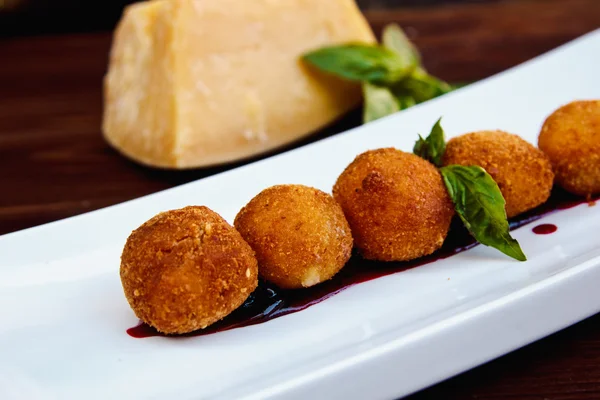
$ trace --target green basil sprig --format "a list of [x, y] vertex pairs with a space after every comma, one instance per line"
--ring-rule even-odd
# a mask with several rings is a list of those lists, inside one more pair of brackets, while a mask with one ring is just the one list
[[382, 43], [384, 47], [396, 53], [403, 62], [407, 69], [413, 70], [421, 68], [421, 57], [418, 50], [405, 34], [398, 24], [391, 24], [384, 27], [382, 34]]
[[442, 158], [446, 148], [444, 132], [441, 126], [441, 117], [433, 127], [429, 135], [425, 140], [419, 134], [419, 138], [415, 144], [413, 150], [414, 154], [429, 161], [438, 167], [440, 167], [442, 163]]
[[517, 241], [511, 237], [505, 207], [505, 201], [497, 184], [489, 174], [482, 168], [478, 166], [472, 166], [450, 165], [441, 167], [446, 145], [440, 118], [433, 127], [429, 136], [425, 140], [419, 135], [412, 152], [439, 167], [444, 183], [457, 213], [466, 227], [475, 239], [482, 244], [495, 248], [507, 255], [520, 261], [526, 261], [526, 257]]
[[415, 68], [407, 65], [397, 53], [384, 47], [372, 45], [354, 44], [326, 47], [308, 53], [303, 56], [304, 60], [327, 72], [337, 75], [345, 79], [370, 83], [378, 85], [393, 85], [409, 74]]
[[363, 83], [363, 95], [364, 99], [363, 118], [364, 123], [366, 123], [394, 113], [400, 110], [400, 107], [398, 102], [390, 90], [384, 87], [378, 86], [368, 83]]
[[363, 124], [407, 108], [452, 91], [456, 88], [429, 74], [421, 64], [421, 56], [417, 48], [407, 37], [399, 26], [394, 23], [385, 27], [382, 34], [382, 45], [371, 45], [351, 43], [346, 45], [326, 47], [309, 52], [302, 57], [304, 61], [322, 70], [345, 79], [362, 82], [364, 98]]
[[520, 261], [526, 261], [526, 257], [517, 240], [511, 237], [505, 210], [505, 201], [497, 184], [485, 170], [478, 166], [451, 165], [440, 168], [443, 179], [456, 211], [466, 227], [476, 240], [482, 244], [493, 247], [507, 255]]
[[418, 50], [397, 24], [390, 24], [384, 28], [382, 35], [382, 42], [384, 47], [394, 51], [401, 57], [409, 61], [406, 61], [415, 65], [412, 73], [399, 85], [392, 88], [397, 97], [409, 96], [414, 99], [415, 104], [423, 102], [449, 92], [455, 89], [453, 86], [429, 74], [421, 64], [421, 56]]
[[[382, 37], [382, 45], [398, 54], [404, 61], [406, 65], [411, 67], [412, 72], [404, 79], [400, 82], [386, 89], [390, 91], [390, 98], [395, 99], [399, 110], [404, 110], [426, 100], [423, 96], [415, 96], [416, 93], [410, 89], [411, 83], [414, 79], [415, 74], [424, 70], [421, 64], [421, 56], [418, 50], [405, 34], [398, 24], [390, 24], [383, 28]], [[365, 99], [365, 107], [368, 103], [368, 99]], [[362, 121], [365, 123], [369, 121]]]

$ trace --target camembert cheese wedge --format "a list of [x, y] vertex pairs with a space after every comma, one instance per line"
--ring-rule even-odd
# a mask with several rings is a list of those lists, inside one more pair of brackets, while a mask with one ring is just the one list
[[294, 141], [327, 125], [360, 103], [360, 86], [323, 73], [304, 64], [300, 59], [303, 53], [323, 46], [353, 42], [375, 43], [373, 33], [353, 0], [156, 0], [127, 6], [115, 33], [108, 72], [104, 83], [105, 99], [103, 133], [108, 142], [126, 156], [145, 165], [168, 168], [191, 168], [230, 162], [263, 153]]

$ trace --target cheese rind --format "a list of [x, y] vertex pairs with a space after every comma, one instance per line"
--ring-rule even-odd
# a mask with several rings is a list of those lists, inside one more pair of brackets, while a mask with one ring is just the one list
[[322, 46], [352, 42], [375, 42], [374, 35], [353, 0], [253, 0], [156, 0], [132, 5], [127, 8], [115, 32], [108, 73], [105, 78], [105, 105], [103, 129], [106, 140], [128, 157], [147, 165], [170, 168], [193, 168], [238, 160], [265, 152], [294, 141], [327, 125], [360, 103], [360, 89], [357, 84], [341, 80], [306, 66], [300, 59], [303, 53]]

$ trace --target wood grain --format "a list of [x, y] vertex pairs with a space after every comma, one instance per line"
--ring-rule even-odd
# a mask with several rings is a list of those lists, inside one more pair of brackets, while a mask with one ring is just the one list
[[[123, 7], [139, 0], [0, 0], [0, 36], [8, 36], [40, 34], [87, 32], [113, 29], [121, 15]], [[428, 7], [440, 4], [471, 3], [473, 2], [482, 3], [496, 2], [501, 0], [356, 0], [358, 5], [364, 10], [381, 9], [388, 9], [394, 7]]]
[[[97, 209], [217, 173], [241, 164], [181, 172], [153, 170], [139, 166], [121, 157], [104, 142], [100, 134], [102, 103], [101, 82], [106, 69], [111, 32], [69, 35], [0, 38], [0, 196], [0, 233], [6, 233]], [[505, 0], [482, 4], [449, 4], [436, 7], [414, 7], [367, 11], [366, 15], [377, 32], [388, 22], [398, 22], [406, 29], [422, 51], [426, 67], [435, 74], [452, 81], [472, 81], [486, 77], [518, 64], [590, 31], [600, 27], [600, 0], [550, 0], [513, 1]], [[435, 399], [600, 399], [600, 317], [596, 316], [549, 338], [413, 396], [412, 400]], [[359, 123], [359, 113], [353, 113], [328, 129], [288, 148], [304, 144], [347, 129]]]

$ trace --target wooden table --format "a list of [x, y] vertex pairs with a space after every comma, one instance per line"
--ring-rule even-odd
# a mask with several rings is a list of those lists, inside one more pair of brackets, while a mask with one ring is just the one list
[[[106, 68], [111, 33], [103, 33], [0, 39], [0, 234], [79, 214], [134, 198], [223, 171], [234, 166], [179, 172], [160, 171], [144, 168], [127, 161], [106, 145], [100, 134], [102, 104], [101, 81]], [[433, 73], [449, 81], [471, 81], [481, 79], [518, 64], [590, 31], [600, 27], [600, 0], [506, 0], [483, 4], [450, 4], [433, 7], [394, 8], [366, 13], [377, 33], [387, 22], [398, 22], [407, 30], [422, 51], [426, 67]], [[412, 396], [412, 400], [435, 399], [600, 399], [600, 314], [572, 327], [504, 357]], [[307, 139], [305, 143], [333, 134], [357, 124], [359, 119], [357, 112], [325, 132]]]

